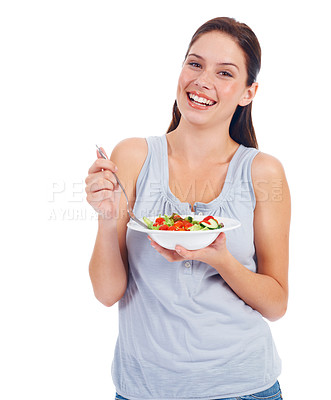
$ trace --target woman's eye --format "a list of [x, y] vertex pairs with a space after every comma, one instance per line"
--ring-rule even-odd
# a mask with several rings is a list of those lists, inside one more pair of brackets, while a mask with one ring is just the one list
[[189, 62], [189, 65], [195, 67], [196, 68], [200, 68], [201, 66], [199, 63], [195, 62]]
[[228, 71], [221, 71], [220, 70], [219, 75], [228, 77], [232, 77], [232, 73], [231, 75]]

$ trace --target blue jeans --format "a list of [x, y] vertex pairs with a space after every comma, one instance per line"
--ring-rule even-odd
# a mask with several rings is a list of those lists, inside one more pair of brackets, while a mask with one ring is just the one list
[[[214, 399], [217, 400], [269, 400], [279, 400], [283, 399], [280, 387], [278, 380], [272, 387], [261, 392], [256, 393], [239, 397], [226, 398], [222, 399]], [[125, 398], [116, 393], [116, 395], [115, 400], [129, 400]]]

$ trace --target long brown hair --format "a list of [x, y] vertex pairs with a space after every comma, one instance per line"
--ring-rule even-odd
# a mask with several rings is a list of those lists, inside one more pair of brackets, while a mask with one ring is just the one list
[[[247, 86], [251, 86], [255, 82], [261, 66], [261, 50], [258, 39], [252, 30], [245, 24], [239, 22], [232, 18], [224, 17], [219, 17], [208, 21], [198, 28], [191, 40], [185, 58], [186, 59], [190, 49], [199, 37], [208, 32], [217, 31], [224, 33], [232, 37], [244, 52], [248, 77], [246, 82]], [[258, 148], [256, 137], [251, 115], [252, 107], [252, 102], [244, 107], [238, 105], [233, 115], [229, 129], [230, 137], [238, 143], [248, 147], [253, 147]], [[175, 100], [172, 113], [172, 120], [167, 131], [167, 134], [177, 128], [181, 118], [181, 114], [177, 106], [177, 102]]]

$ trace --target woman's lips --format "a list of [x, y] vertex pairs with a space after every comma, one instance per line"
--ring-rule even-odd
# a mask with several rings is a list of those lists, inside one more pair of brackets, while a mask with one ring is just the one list
[[216, 104], [216, 102], [207, 96], [197, 92], [192, 91], [194, 92], [187, 92], [187, 96], [189, 105], [194, 108], [197, 109], [201, 110], [205, 110], [211, 107]]

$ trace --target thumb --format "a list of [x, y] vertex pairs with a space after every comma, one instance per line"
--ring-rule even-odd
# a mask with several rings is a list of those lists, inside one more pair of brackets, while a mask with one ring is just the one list
[[189, 250], [179, 245], [178, 244], [175, 248], [175, 251], [182, 257], [187, 260], [192, 259], [192, 260], [198, 258], [201, 253], [201, 249], [199, 250]]

